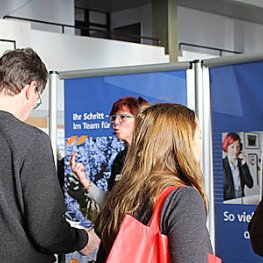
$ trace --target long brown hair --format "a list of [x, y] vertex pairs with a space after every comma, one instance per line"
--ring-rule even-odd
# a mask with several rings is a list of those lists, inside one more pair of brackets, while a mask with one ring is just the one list
[[157, 200], [159, 194], [166, 186], [182, 184], [194, 187], [202, 196], [206, 208], [206, 200], [203, 182], [203, 177], [197, 160], [192, 149], [193, 139], [197, 125], [195, 113], [187, 107], [177, 104], [165, 103], [167, 104], [156, 104], [145, 109], [136, 116], [136, 125], [131, 145], [129, 149], [122, 173], [122, 178], [112, 190], [95, 223], [96, 230], [100, 237], [106, 249], [109, 250], [115, 238], [122, 220], [125, 214], [133, 215], [136, 211], [141, 203], [145, 202], [145, 195], [150, 196], [149, 208], [153, 208]]

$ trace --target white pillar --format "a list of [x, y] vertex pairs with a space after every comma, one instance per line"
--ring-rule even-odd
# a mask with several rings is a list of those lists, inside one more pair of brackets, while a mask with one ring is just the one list
[[49, 73], [49, 120], [48, 124], [49, 128], [49, 134], [53, 151], [54, 156], [55, 164], [57, 164], [57, 95], [58, 77], [58, 73], [53, 71]]

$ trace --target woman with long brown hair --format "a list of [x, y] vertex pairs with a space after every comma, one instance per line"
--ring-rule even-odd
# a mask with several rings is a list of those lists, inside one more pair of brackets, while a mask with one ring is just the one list
[[151, 216], [160, 192], [165, 188], [172, 185], [179, 185], [180, 187], [173, 191], [167, 198], [163, 207], [160, 225], [162, 233], [168, 236], [170, 257], [171, 262], [182, 263], [189, 262], [202, 263], [207, 262], [207, 256], [212, 250], [209, 236], [206, 226], [206, 212], [207, 202], [203, 182], [203, 178], [199, 164], [199, 160], [201, 153], [201, 133], [197, 119], [193, 111], [182, 105], [166, 103], [168, 104], [157, 104], [147, 108], [137, 115], [132, 142], [127, 155], [121, 179], [118, 184], [114, 187], [96, 220], [95, 229], [102, 242], [98, 255], [97, 262], [105, 262], [125, 214], [130, 214], [144, 224], [147, 224]]

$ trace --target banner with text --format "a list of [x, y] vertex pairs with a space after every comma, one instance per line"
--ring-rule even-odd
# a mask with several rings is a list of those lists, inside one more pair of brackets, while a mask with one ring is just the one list
[[251, 263], [262, 262], [262, 259], [254, 253], [251, 247], [247, 228], [257, 204], [259, 203], [262, 193], [262, 153], [263, 131], [263, 92], [262, 88], [263, 78], [263, 62], [254, 62], [250, 63], [246, 63], [213, 67], [209, 68], [210, 78], [212, 122], [213, 157], [214, 177], [215, 219], [215, 238], [216, 254], [221, 257], [224, 263]]
[[[110, 176], [112, 163], [118, 152], [124, 148], [123, 142], [118, 140], [114, 135], [110, 124], [109, 115], [112, 105], [119, 98], [128, 96], [141, 97], [147, 99], [150, 103], [165, 102], [175, 102], [187, 105], [186, 69], [178, 71], [166, 71], [120, 75], [103, 76], [69, 79], [64, 80], [65, 94], [65, 188], [66, 203], [68, 208], [67, 215], [71, 220], [80, 222], [83, 226], [88, 226], [92, 223], [93, 216], [90, 212], [90, 208], [95, 210], [98, 208], [96, 204], [92, 203], [87, 204], [84, 197], [85, 193], [77, 190], [79, 184], [72, 174], [69, 161], [71, 153], [76, 152], [77, 156], [77, 161], [84, 164], [87, 177], [102, 190], [107, 191], [107, 181]], [[92, 260], [79, 256], [79, 261]], [[67, 259], [69, 261], [73, 255], [69, 255]]]

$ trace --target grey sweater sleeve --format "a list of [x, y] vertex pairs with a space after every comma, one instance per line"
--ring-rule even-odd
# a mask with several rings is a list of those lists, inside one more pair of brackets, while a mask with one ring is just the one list
[[185, 186], [178, 188], [169, 195], [163, 207], [161, 219], [161, 231], [168, 236], [169, 243], [170, 259], [170, 263], [203, 263], [208, 262], [207, 255], [212, 252], [212, 248], [208, 231], [206, 225], [206, 216], [203, 201], [200, 194], [192, 187]]
[[89, 198], [93, 199], [101, 208], [103, 204], [104, 204], [107, 193], [100, 189], [94, 184], [92, 184], [92, 188], [90, 192], [86, 194]]
[[20, 169], [21, 185], [23, 192], [23, 197], [25, 210], [26, 226], [29, 237], [38, 249], [46, 252], [47, 253], [68, 253], [73, 251], [82, 249], [87, 244], [88, 238], [85, 231], [71, 228], [64, 218], [65, 207], [63, 195], [58, 182], [54, 162], [50, 141], [47, 135], [39, 131], [35, 136], [34, 140], [32, 140], [27, 152], [23, 158], [22, 165]]
[[78, 176], [74, 173], [72, 172], [68, 175], [68, 179], [69, 183], [68, 182], [69, 191], [68, 189], [69, 194], [79, 202], [81, 206], [86, 207], [87, 205], [88, 199], [92, 199], [93, 200], [101, 207], [104, 203], [107, 193], [102, 190], [99, 188], [93, 183], [91, 183], [92, 187], [90, 191], [88, 193], [84, 188], [84, 187], [79, 180]]

